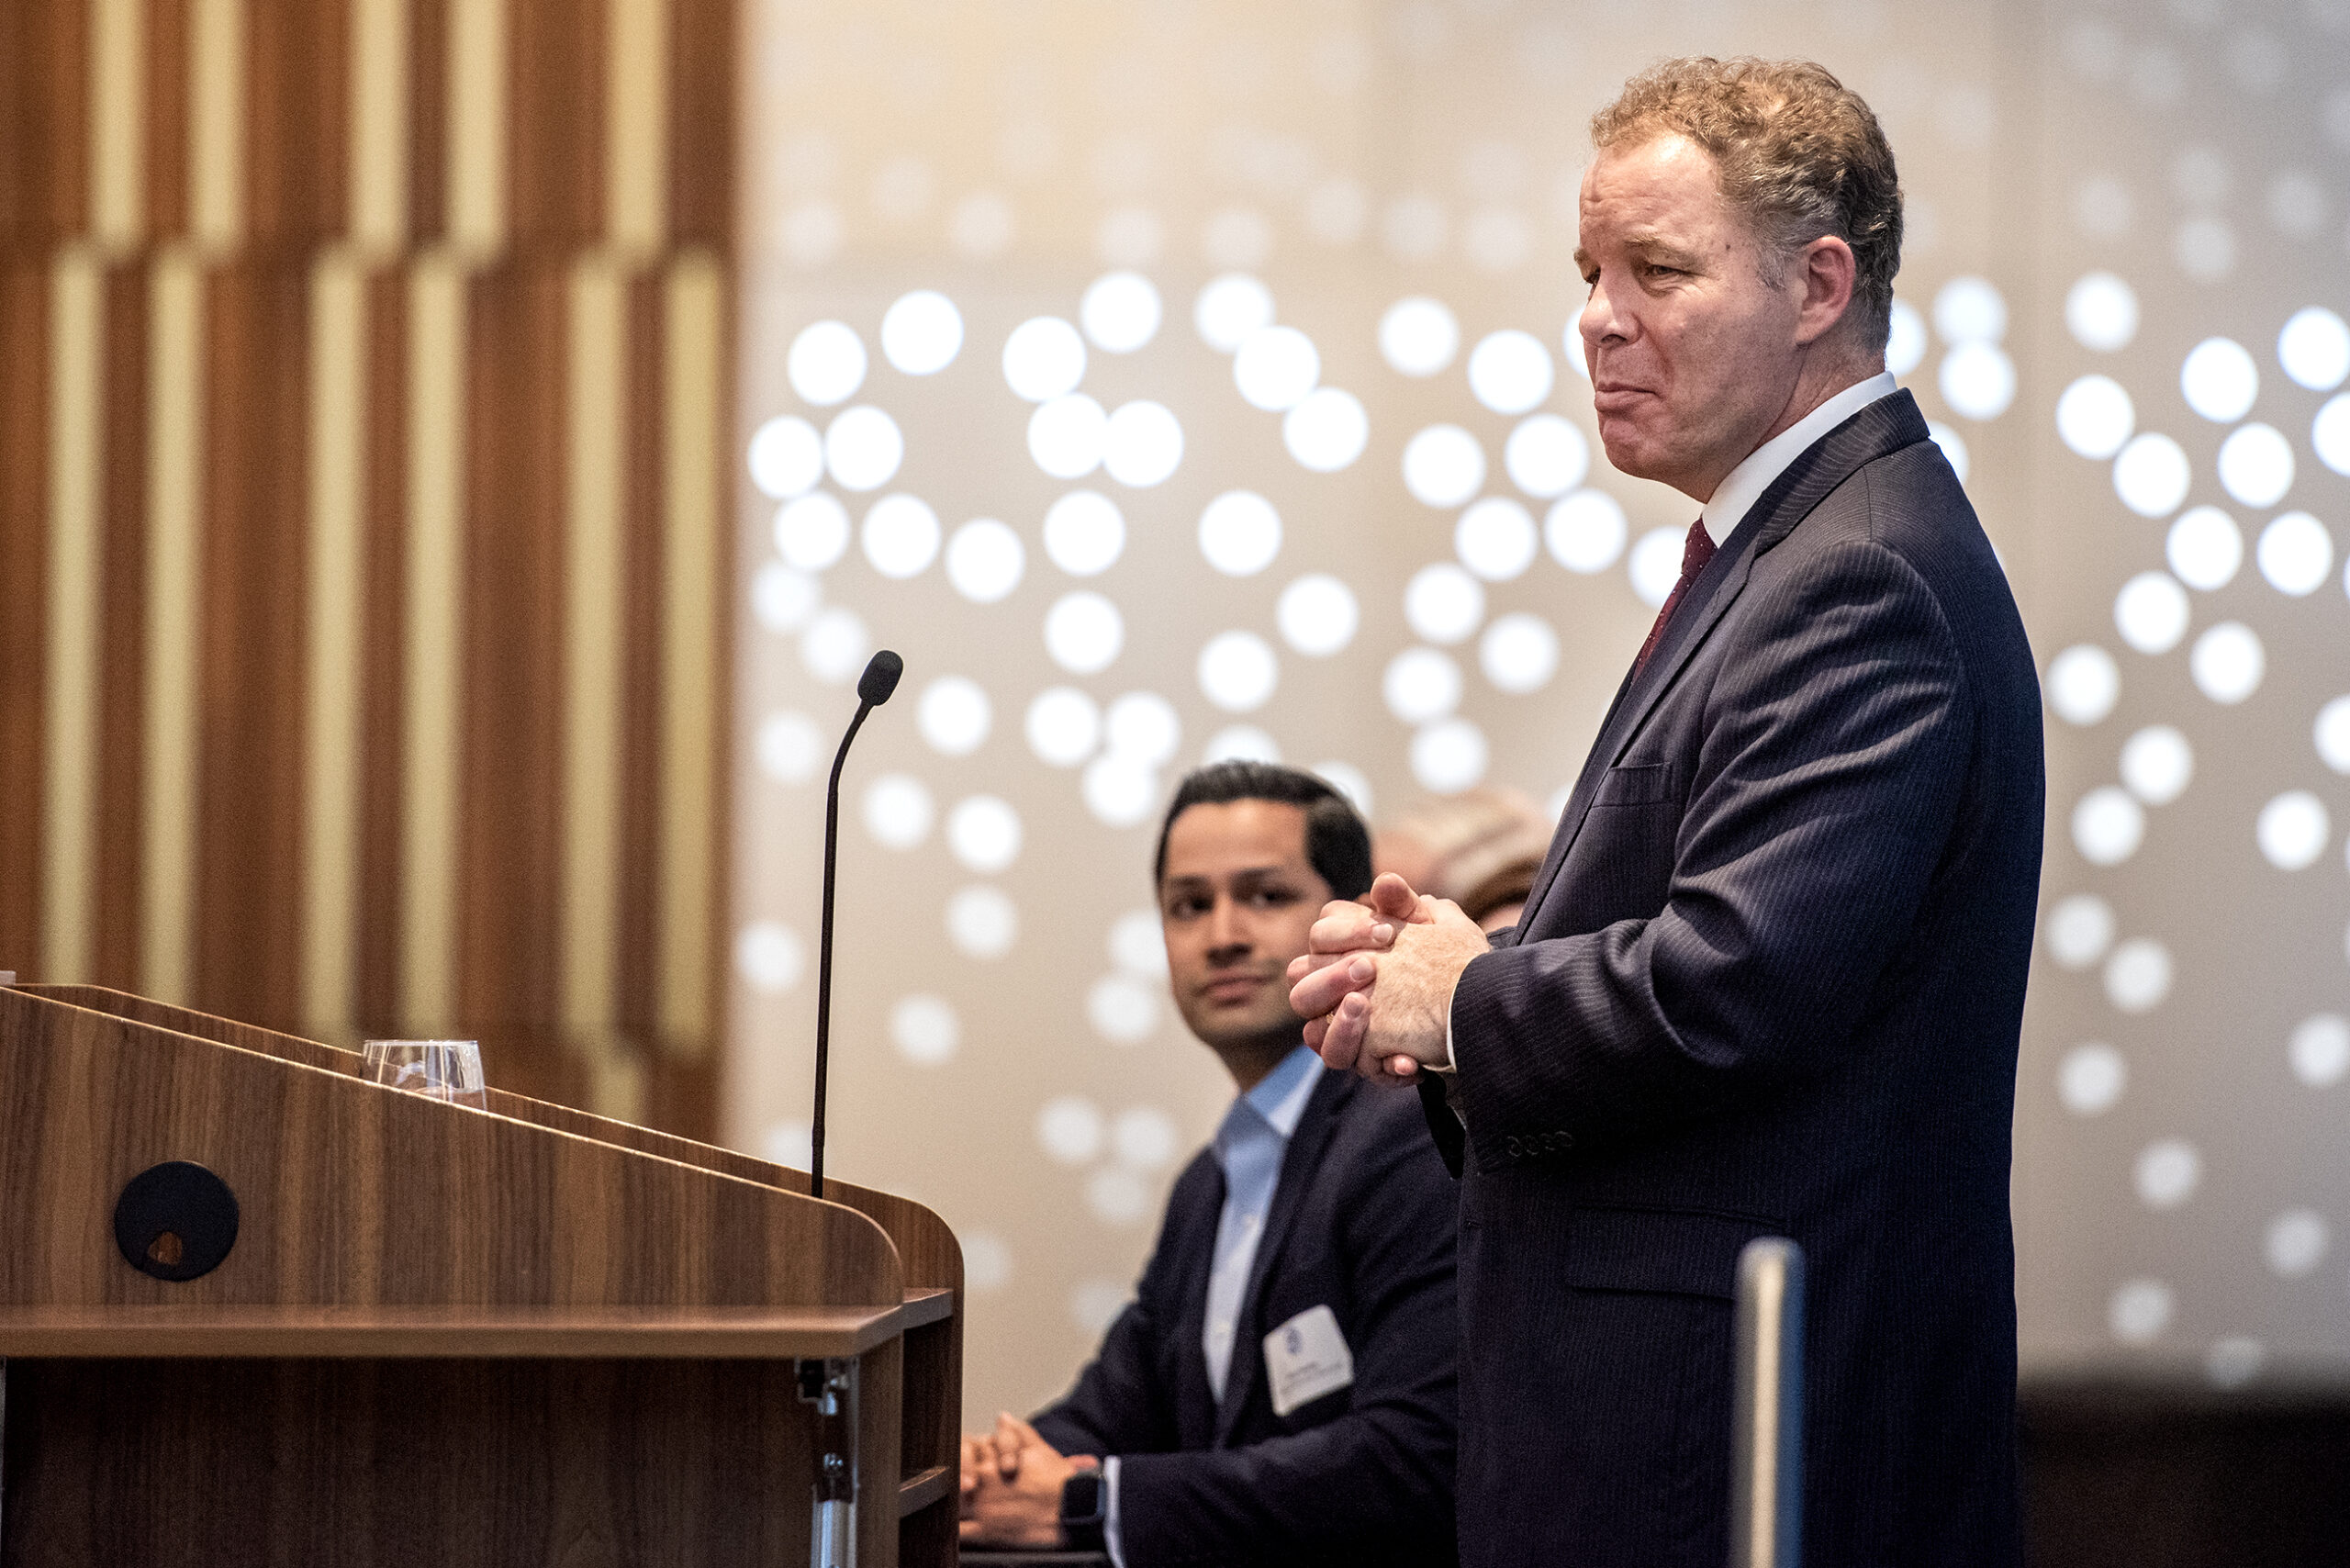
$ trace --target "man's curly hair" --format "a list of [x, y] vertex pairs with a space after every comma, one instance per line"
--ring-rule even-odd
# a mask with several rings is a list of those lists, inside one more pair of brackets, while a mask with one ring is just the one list
[[1595, 148], [1632, 147], [1676, 133], [1707, 151], [1718, 163], [1722, 196], [1748, 220], [1775, 263], [1818, 238], [1833, 234], [1851, 245], [1856, 263], [1853, 330], [1873, 348], [1886, 343], [1903, 230], [1902, 198], [1893, 153], [1873, 111], [1823, 67], [1809, 62], [1694, 57], [1662, 62], [1629, 80], [1615, 101], [1595, 114], [1590, 129]]

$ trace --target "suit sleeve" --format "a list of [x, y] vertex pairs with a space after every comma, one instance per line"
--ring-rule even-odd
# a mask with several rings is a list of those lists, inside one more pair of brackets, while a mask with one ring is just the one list
[[1032, 1417], [1032, 1425], [1058, 1451], [1098, 1456], [1152, 1451], [1175, 1447], [1177, 1438], [1172, 1391], [1163, 1385], [1161, 1346], [1181, 1309], [1173, 1260], [1181, 1252], [1178, 1217], [1191, 1213], [1205, 1200], [1195, 1191], [1203, 1179], [1213, 1184], [1214, 1173], [1196, 1160], [1181, 1180], [1169, 1206], [1168, 1218], [1133, 1300], [1111, 1325], [1096, 1354], [1066, 1397]]
[[1973, 709], [1955, 641], [1930, 588], [1903, 558], [1872, 541], [1838, 543], [1749, 606], [1707, 699], [1690, 793], [1678, 826], [1667, 902], [1657, 915], [1481, 955], [1461, 974], [1451, 1015], [1466, 1118], [1483, 1159], [1510, 1134], [1566, 1134], [1581, 1145], [1615, 1141], [1699, 1115], [1757, 1090], [1822, 1071], [1852, 1035], [1929, 889], [1954, 820], [1975, 742]]
[[1400, 1103], [1381, 1147], [1359, 1160], [1341, 1203], [1358, 1312], [1349, 1332], [1356, 1373], [1347, 1413], [1319, 1426], [1236, 1449], [1122, 1456], [1120, 1483], [1124, 1543], [1129, 1568], [1356, 1560], [1369, 1554], [1391, 1561], [1424, 1546], [1426, 1561], [1451, 1561], [1457, 1329], [1453, 1278], [1455, 1215], [1453, 1185]]

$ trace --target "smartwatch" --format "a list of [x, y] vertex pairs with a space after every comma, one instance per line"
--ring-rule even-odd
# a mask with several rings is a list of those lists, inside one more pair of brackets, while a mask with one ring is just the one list
[[1101, 1552], [1105, 1547], [1105, 1527], [1108, 1490], [1103, 1473], [1095, 1467], [1077, 1471], [1064, 1482], [1058, 1515], [1065, 1550]]

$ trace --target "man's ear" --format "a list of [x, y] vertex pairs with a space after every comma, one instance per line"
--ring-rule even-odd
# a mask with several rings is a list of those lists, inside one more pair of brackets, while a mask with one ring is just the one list
[[1850, 314], [1856, 278], [1856, 262], [1849, 242], [1832, 234], [1811, 241], [1796, 255], [1793, 283], [1801, 291], [1796, 342], [1807, 347], [1824, 337]]

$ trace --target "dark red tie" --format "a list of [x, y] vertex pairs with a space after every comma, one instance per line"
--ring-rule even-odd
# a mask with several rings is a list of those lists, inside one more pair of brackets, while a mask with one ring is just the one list
[[1632, 677], [1637, 678], [1653, 653], [1688, 590], [1716, 554], [1716, 546], [1705, 526], [1702, 516], [1689, 527], [1680, 575], [1663, 604], [1637, 657]]

